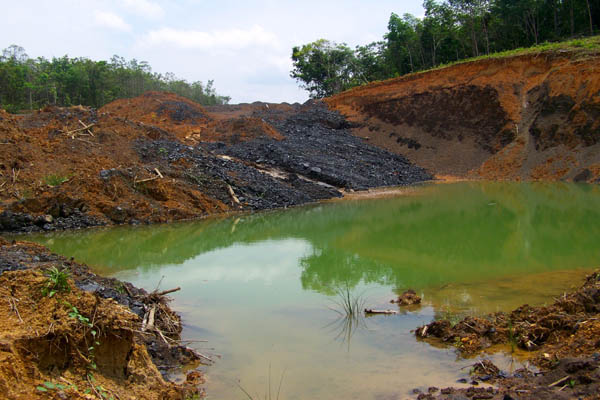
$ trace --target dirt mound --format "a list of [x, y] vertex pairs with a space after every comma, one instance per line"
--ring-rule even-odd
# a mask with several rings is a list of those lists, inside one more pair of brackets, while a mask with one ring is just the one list
[[478, 398], [506, 399], [505, 395], [526, 399], [557, 399], [584, 398], [597, 399], [600, 388], [600, 321], [598, 317], [600, 310], [600, 272], [589, 276], [583, 286], [575, 292], [561, 295], [552, 305], [545, 307], [532, 307], [525, 305], [509, 313], [495, 313], [484, 318], [468, 317], [453, 325], [449, 320], [438, 320], [417, 329], [416, 336], [435, 343], [439, 340], [456, 347], [458, 352], [466, 356], [474, 355], [493, 345], [504, 344], [530, 351], [530, 359], [541, 369], [541, 374], [524, 368], [511, 374], [501, 371], [488, 360], [475, 363], [472, 369], [471, 384], [494, 383], [496, 388], [491, 391], [473, 387], [466, 389], [446, 388], [440, 393], [418, 394], [421, 399], [445, 399], [460, 395], [486, 395]]
[[172, 93], [158, 92], [148, 92], [140, 96], [134, 98], [120, 99], [112, 102], [102, 107], [99, 111], [102, 113], [109, 113], [113, 115], [124, 119], [155, 126], [159, 126], [163, 129], [175, 135], [180, 139], [184, 139], [201, 131], [211, 119], [201, 105], [182, 97]]
[[164, 380], [152, 362], [136, 331], [140, 324], [139, 317], [111, 300], [103, 299], [78, 289], [73, 282], [68, 282], [71, 289], [67, 292], [56, 293], [53, 297], [43, 296], [43, 289], [47, 287], [48, 278], [39, 271], [27, 271], [4, 272], [0, 278], [0, 296], [8, 300], [0, 304], [0, 392], [9, 399], [54, 398], [100, 398], [139, 399], [184, 398], [183, 390]]
[[421, 338], [434, 337], [456, 346], [464, 354], [474, 353], [494, 344], [510, 344], [530, 351], [539, 350], [547, 355], [537, 360], [538, 364], [544, 364], [545, 360], [551, 360], [555, 357], [547, 354], [564, 353], [574, 354], [570, 351], [577, 347], [576, 354], [589, 356], [598, 351], [600, 343], [594, 336], [600, 326], [597, 318], [600, 313], [600, 273], [594, 273], [588, 277], [584, 285], [578, 290], [572, 293], [563, 295], [548, 307], [532, 307], [525, 305], [508, 314], [500, 312], [492, 314], [485, 318], [468, 317], [454, 325], [446, 320], [435, 321], [416, 330], [416, 335]]
[[86, 266], [52, 253], [42, 246], [25, 242], [8, 242], [0, 239], [0, 295], [7, 300], [0, 305], [0, 393], [9, 399], [49, 398], [182, 399], [198, 393], [200, 381], [196, 370], [186, 385], [176, 385], [165, 380], [163, 376], [178, 370], [183, 365], [198, 360], [199, 355], [189, 348], [179, 345], [181, 326], [180, 319], [166, 304], [167, 298], [159, 293], [148, 293], [128, 283], [95, 275]]
[[119, 100], [98, 111], [84, 107], [57, 108], [49, 107], [22, 117], [1, 114], [0, 130], [3, 140], [0, 144], [0, 231], [37, 231], [128, 223], [151, 223], [187, 219], [234, 210], [252, 210], [285, 207], [341, 196], [340, 188], [362, 189], [377, 186], [406, 184], [430, 178], [421, 169], [411, 166], [404, 158], [364, 144], [347, 132], [344, 118], [319, 104], [269, 106], [263, 103], [215, 108], [209, 113], [199, 105], [171, 94], [152, 92], [134, 99]]
[[600, 151], [600, 87], [599, 52], [583, 50], [576, 51], [551, 52], [477, 61], [371, 84], [342, 93], [325, 100], [330, 107], [341, 112], [357, 125], [354, 134], [372, 143], [405, 156], [410, 160], [436, 174], [501, 179], [575, 179], [581, 181], [595, 181], [599, 179]]

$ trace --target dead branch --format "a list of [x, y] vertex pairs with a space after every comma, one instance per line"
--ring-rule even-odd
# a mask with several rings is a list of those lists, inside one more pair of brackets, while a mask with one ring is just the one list
[[180, 286], [172, 289], [163, 291], [162, 292], [154, 293], [152, 294], [159, 296], [164, 296], [171, 293], [181, 290]]
[[364, 309], [365, 314], [398, 314], [398, 311], [390, 310], [382, 310], [368, 309]]
[[548, 387], [551, 387], [556, 386], [562, 383], [568, 379], [569, 379], [569, 375], [566, 376], [548, 385]]
[[161, 179], [164, 178], [160, 171], [159, 172], [158, 168], [154, 168], [154, 170]]
[[82, 128], [77, 129], [66, 132], [64, 133], [67, 135], [71, 135], [73, 139], [74, 138], [74, 134], [77, 133], [87, 130], [96, 124], [93, 123], [91, 124], [86, 126]]
[[[89, 126], [87, 126], [80, 120], [78, 120], [78, 121], [83, 127], [88, 128], [92, 126], [93, 124]], [[94, 136], [91, 130], [89, 129], [87, 129], [87, 131], [90, 135], [91, 136], [93, 137]]]
[[9, 303], [11, 307], [11, 311], [14, 311], [18, 318], [21, 323], [23, 323], [23, 321], [20, 315], [16, 302], [17, 302], [20, 300], [13, 297], [9, 297]]
[[228, 191], [233, 200], [236, 204], [240, 204], [240, 202], [235, 193], [230, 185], [227, 185], [228, 189]]

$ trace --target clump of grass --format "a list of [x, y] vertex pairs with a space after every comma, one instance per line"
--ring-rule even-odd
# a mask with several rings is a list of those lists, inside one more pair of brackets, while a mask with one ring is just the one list
[[[264, 396], [261, 397], [265, 400], [278, 400], [281, 393], [281, 389], [285, 374], [285, 370], [282, 372], [277, 390], [276, 397], [272, 397], [273, 393], [271, 385], [271, 365], [269, 364], [268, 384], [267, 391]], [[260, 400], [261, 396], [257, 395], [256, 397], [253, 396], [236, 381], [236, 384], [240, 390], [244, 393], [249, 400]]]
[[517, 340], [515, 336], [513, 324], [512, 320], [508, 320], [508, 340], [511, 347], [511, 353], [514, 353], [516, 349], [517, 345]]
[[333, 301], [339, 308], [329, 308], [338, 314], [338, 318], [326, 326], [326, 328], [333, 326], [332, 331], [338, 332], [334, 340], [341, 340], [342, 343], [346, 343], [348, 347], [348, 352], [350, 349], [350, 344], [352, 337], [358, 328], [366, 326], [363, 313], [365, 302], [362, 295], [353, 294], [348, 286], [337, 288], [337, 300]]
[[69, 276], [69, 272], [65, 269], [59, 269], [56, 267], [51, 267], [43, 273], [47, 277], [47, 281], [42, 289], [42, 293], [44, 296], [53, 297], [56, 293], [61, 292], [70, 292], [70, 287], [68, 281]]
[[43, 179], [46, 184], [51, 187], [54, 187], [59, 186], [69, 180], [69, 177], [56, 174], [48, 174], [50, 175], [46, 175]]

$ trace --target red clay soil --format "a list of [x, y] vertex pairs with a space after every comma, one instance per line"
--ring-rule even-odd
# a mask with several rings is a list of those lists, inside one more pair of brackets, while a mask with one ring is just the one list
[[[139, 139], [159, 139], [176, 140], [173, 135], [157, 127], [83, 107], [59, 108], [48, 107], [28, 116], [18, 117], [4, 113], [0, 114], [0, 135], [2, 139], [0, 146], [0, 201], [13, 211], [37, 214], [50, 214], [53, 218], [68, 216], [74, 211], [81, 211], [101, 220], [117, 223], [133, 216], [142, 221], [159, 222], [192, 217], [227, 211], [230, 207], [207, 192], [200, 192], [197, 185], [183, 178], [188, 166], [185, 159], [169, 164], [169, 168], [163, 167], [158, 163], [149, 163], [141, 159], [133, 144]], [[145, 99], [155, 104], [156, 96], [132, 100], [143, 105]], [[162, 172], [163, 178], [144, 181], [158, 176], [154, 168]], [[103, 170], [108, 172], [104, 178], [98, 174]], [[173, 96], [166, 94], [165, 98], [171, 100]], [[82, 125], [91, 126], [88, 131]], [[183, 98], [181, 104], [188, 104]]]
[[208, 113], [204, 107], [192, 101], [171, 93], [155, 92], [149, 92], [135, 98], [117, 100], [100, 108], [99, 113], [106, 113], [129, 120], [148, 125], [156, 126], [175, 135], [178, 139], [190, 144], [195, 144], [199, 142], [220, 142], [231, 143], [263, 137], [271, 137], [277, 139], [283, 138], [276, 130], [262, 120], [238, 114], [229, 118], [222, 116], [218, 113]]
[[[4, 299], [0, 304], [0, 398], [13, 400], [38, 399], [184, 399], [200, 394], [198, 385], [202, 383], [202, 375], [195, 371], [189, 374], [184, 384], [178, 385], [165, 380], [156, 365], [166, 370], [177, 369], [197, 358], [193, 350], [178, 345], [181, 331], [181, 320], [167, 305], [168, 299], [160, 293], [148, 293], [129, 284], [115, 279], [99, 277], [89, 271], [88, 267], [52, 253], [42, 246], [25, 242], [8, 242], [0, 238], [0, 297]], [[48, 273], [52, 267], [67, 274], [67, 280], [57, 286]], [[154, 308], [154, 325], [144, 330], [141, 316], [145, 316]], [[147, 350], [152, 347], [152, 357]]]
[[559, 180], [594, 181], [599, 178], [600, 144], [600, 52], [582, 50], [552, 52], [476, 61], [363, 86], [326, 99], [327, 104], [357, 124], [353, 133], [371, 143], [405, 156], [411, 161], [435, 174], [491, 179]]

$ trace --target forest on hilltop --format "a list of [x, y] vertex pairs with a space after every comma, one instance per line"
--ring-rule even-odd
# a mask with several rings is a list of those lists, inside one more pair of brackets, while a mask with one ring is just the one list
[[600, 25], [600, 0], [425, 0], [423, 4], [425, 11], [424, 18], [418, 18], [410, 14], [399, 15], [392, 13], [388, 22], [387, 31], [382, 40], [351, 49], [344, 43], [340, 44], [323, 39], [292, 48], [293, 69], [290, 74], [315, 98], [326, 97], [358, 85], [399, 76], [470, 58], [488, 55], [492, 53], [537, 45], [541, 43], [594, 35]]
[[190, 83], [170, 73], [164, 74], [154, 73], [147, 62], [134, 59], [128, 61], [120, 56], [113, 56], [110, 61], [94, 61], [84, 57], [72, 58], [65, 56], [49, 60], [43, 57], [30, 58], [22, 47], [13, 45], [1, 51], [0, 60], [0, 107], [10, 112], [39, 109], [47, 105], [67, 106], [76, 105], [84, 105], [98, 108], [116, 99], [135, 97], [147, 91], [165, 91], [172, 92], [204, 105], [225, 104], [231, 99], [216, 93], [211, 79], [205, 84], [200, 81]]

